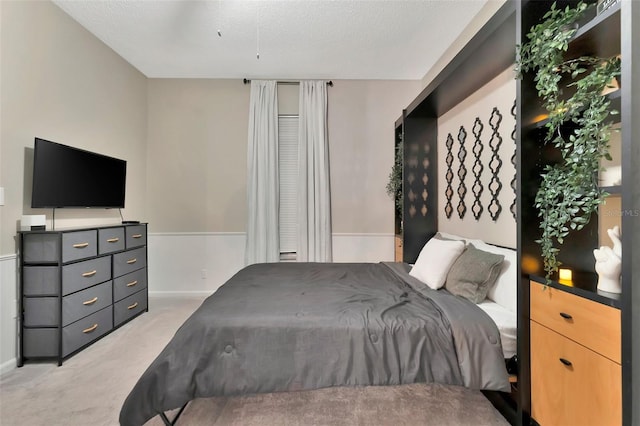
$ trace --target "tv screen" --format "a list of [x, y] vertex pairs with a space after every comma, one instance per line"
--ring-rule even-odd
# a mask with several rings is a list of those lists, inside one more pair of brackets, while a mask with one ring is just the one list
[[100, 208], [123, 208], [125, 201], [126, 169], [126, 161], [56, 143], [35, 137], [34, 152], [33, 180], [31, 208], [91, 207]]

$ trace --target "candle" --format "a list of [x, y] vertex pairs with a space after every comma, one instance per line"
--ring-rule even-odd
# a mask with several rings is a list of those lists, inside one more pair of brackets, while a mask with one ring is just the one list
[[572, 272], [570, 269], [564, 268], [560, 268], [559, 271], [559, 279], [561, 282], [564, 281], [572, 281]]

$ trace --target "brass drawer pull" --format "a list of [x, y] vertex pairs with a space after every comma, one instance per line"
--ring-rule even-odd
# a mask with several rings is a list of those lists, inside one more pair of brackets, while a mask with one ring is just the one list
[[85, 248], [89, 246], [89, 243], [87, 242], [83, 242], [85, 243], [81, 243], [73, 244], [73, 248], [79, 248], [77, 249], [84, 248]]
[[563, 313], [565, 312], [560, 312], [560, 316], [565, 319], [572, 319], [574, 318], [570, 315], [568, 314]]
[[142, 237], [142, 234], [135, 234], [131, 236], [133, 237], [131, 238], [138, 239]]
[[559, 358], [560, 362], [561, 362], [566, 366], [572, 366], [572, 362], [568, 360], [563, 358]]
[[136, 280], [135, 280], [131, 282], [126, 284], [126, 287], [132, 287], [136, 285], [137, 285], [138, 281]]
[[126, 263], [128, 264], [132, 264], [136, 262], [137, 262], [137, 258], [132, 258], [134, 259], [127, 260]]
[[138, 302], [135, 302], [135, 303], [127, 307], [128, 311], [129, 310], [136, 308], [138, 306]]
[[82, 274], [83, 277], [90, 277], [94, 276], [97, 272], [97, 270], [92, 270], [94, 271], [91, 271], [83, 273]]
[[91, 305], [97, 301], [98, 299], [97, 295], [96, 297], [93, 298], [93, 299], [85, 301], [84, 303], [83, 301], [83, 305]]
[[111, 243], [115, 243], [119, 241], [119, 238], [118, 237], [114, 237], [114, 238], [107, 239], [107, 242]]
[[88, 328], [83, 330], [83, 333], [89, 333], [97, 329], [98, 325], [97, 323], [92, 326]]

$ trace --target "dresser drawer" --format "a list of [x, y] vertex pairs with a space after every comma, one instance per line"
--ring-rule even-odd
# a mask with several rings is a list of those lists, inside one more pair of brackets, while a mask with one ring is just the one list
[[65, 295], [84, 289], [96, 284], [107, 281], [111, 279], [111, 257], [107, 256], [63, 266], [62, 276], [63, 278], [62, 287], [62, 294]]
[[560, 290], [549, 287], [545, 289], [543, 285], [532, 281], [530, 285], [530, 315], [531, 319], [597, 352], [618, 363], [621, 363], [621, 323], [619, 310]]
[[114, 317], [114, 326], [117, 326], [143, 311], [147, 309], [147, 292], [143, 290], [129, 296], [126, 298], [117, 302], [113, 305]]
[[59, 339], [59, 328], [26, 328], [22, 330], [22, 355], [29, 358], [32, 357], [58, 357]]
[[62, 234], [62, 262], [64, 263], [96, 256], [98, 254], [97, 245], [97, 230], [88, 230], [86, 231], [68, 232]]
[[63, 358], [85, 345], [89, 343], [110, 331], [113, 327], [113, 312], [111, 307], [107, 307], [74, 323], [63, 328]]
[[146, 225], [137, 225], [133, 226], [128, 226], [125, 228], [126, 232], [126, 248], [140, 247], [146, 245]]
[[146, 267], [146, 248], [142, 246], [142, 248], [131, 250], [113, 255], [113, 274], [114, 278], [121, 276], [142, 268]]
[[66, 326], [84, 317], [100, 310], [112, 304], [112, 282], [109, 281], [66, 296], [64, 296], [62, 304], [62, 325]]
[[23, 243], [21, 250], [21, 255], [23, 263], [54, 262], [59, 262], [60, 252], [60, 235], [55, 233], [35, 233], [31, 234], [24, 234], [22, 239]]
[[113, 295], [114, 301], [120, 300], [136, 292], [146, 288], [147, 280], [147, 269], [145, 268], [133, 272], [117, 278], [113, 282]]
[[23, 287], [22, 291], [25, 296], [50, 295], [57, 295], [60, 288], [60, 279], [59, 268], [55, 266], [25, 266], [22, 271], [23, 279]]
[[115, 228], [103, 228], [98, 230], [98, 254], [104, 254], [125, 250], [125, 235], [123, 227], [119, 227]]
[[23, 325], [27, 327], [54, 327], [58, 325], [59, 319], [59, 301], [58, 297], [32, 297], [23, 299]]
[[589, 425], [600, 426], [621, 424], [621, 400], [622, 396], [621, 379], [621, 366], [610, 360], [531, 320], [531, 401], [532, 417], [541, 425]]

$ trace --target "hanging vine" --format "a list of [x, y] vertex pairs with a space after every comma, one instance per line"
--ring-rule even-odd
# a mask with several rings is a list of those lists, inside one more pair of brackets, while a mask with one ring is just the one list
[[397, 214], [402, 218], [403, 204], [402, 188], [403, 166], [403, 144], [402, 140], [396, 147], [394, 162], [392, 169], [389, 175], [389, 179], [386, 186], [386, 191], [388, 195], [394, 199], [395, 206]]
[[[581, 1], [576, 6], [557, 9], [555, 3], [543, 18], [543, 22], [532, 27], [527, 37], [529, 41], [518, 48], [516, 70], [520, 76], [522, 72], [533, 71], [537, 91], [548, 114], [545, 143], [551, 143], [561, 152], [563, 162], [545, 167], [542, 174], [542, 181], [535, 198], [535, 203], [540, 219], [541, 238], [535, 242], [540, 244], [547, 280], [557, 271], [560, 264], [557, 258], [559, 247], [571, 231], [583, 229], [608, 194], [598, 187], [597, 176], [603, 158], [610, 159], [609, 146], [611, 127], [606, 121], [609, 116], [618, 112], [610, 110], [610, 101], [602, 92], [620, 73], [620, 61], [618, 57], [606, 58], [587, 56], [565, 60], [564, 55], [576, 30], [576, 23], [590, 6]], [[574, 88], [575, 92], [569, 97], [563, 97], [566, 88]], [[567, 77], [571, 81], [567, 84], [560, 84]]]

